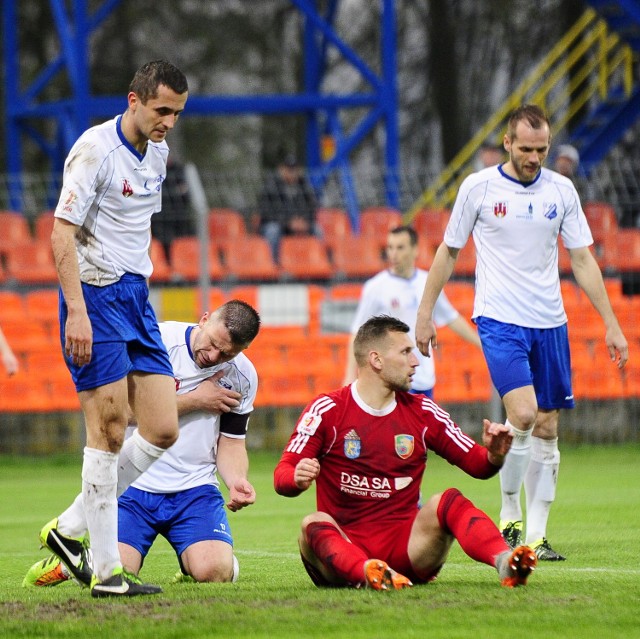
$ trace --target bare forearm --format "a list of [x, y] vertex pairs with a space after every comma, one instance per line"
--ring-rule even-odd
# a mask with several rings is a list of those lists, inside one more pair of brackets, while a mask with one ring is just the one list
[[418, 310], [418, 319], [430, 320], [437, 300], [444, 286], [449, 279], [453, 271], [459, 250], [449, 247], [442, 242], [437, 251], [428, 276], [427, 281]]

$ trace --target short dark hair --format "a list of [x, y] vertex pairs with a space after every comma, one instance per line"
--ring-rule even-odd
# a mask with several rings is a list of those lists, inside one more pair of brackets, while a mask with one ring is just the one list
[[550, 123], [544, 111], [539, 106], [531, 104], [525, 104], [515, 109], [511, 114], [508, 121], [507, 131], [507, 135], [510, 139], [514, 139], [517, 125], [521, 121], [525, 121], [535, 130], [542, 128], [546, 124], [550, 128]]
[[213, 312], [211, 317], [219, 318], [229, 332], [230, 337], [234, 345], [245, 348], [254, 340], [259, 331], [261, 323], [260, 317], [257, 311], [249, 304], [241, 300], [234, 299], [225, 303]]
[[188, 91], [188, 83], [186, 77], [179, 69], [169, 62], [165, 60], [155, 60], [145, 64], [137, 70], [129, 86], [129, 91], [136, 93], [143, 105], [150, 99], [156, 98], [158, 94], [158, 86], [163, 85], [168, 87], [177, 94], [182, 94]]
[[414, 228], [410, 226], [406, 225], [400, 225], [402, 226], [395, 227], [388, 232], [391, 234], [398, 235], [406, 232], [409, 236], [410, 244], [415, 247], [418, 243], [418, 235]]
[[390, 333], [396, 332], [405, 333], [409, 333], [410, 329], [408, 325], [402, 321], [394, 317], [387, 315], [378, 315], [370, 318], [359, 327], [354, 339], [354, 354], [356, 361], [359, 366], [363, 366], [366, 362], [369, 351], [373, 348], [380, 347], [386, 340]]

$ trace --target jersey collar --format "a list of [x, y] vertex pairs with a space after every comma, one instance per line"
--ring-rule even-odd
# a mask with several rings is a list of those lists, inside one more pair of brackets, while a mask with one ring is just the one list
[[507, 179], [514, 183], [522, 185], [524, 187], [528, 187], [536, 183], [540, 178], [542, 174], [542, 167], [533, 181], [527, 182], [523, 182], [514, 178], [509, 175], [503, 170], [502, 165], [499, 165], [497, 168], [502, 176]]
[[144, 158], [144, 154], [139, 153], [131, 144], [126, 138], [122, 131], [121, 125], [122, 115], [117, 118], [116, 124], [116, 128], [118, 136], [125, 147], [141, 162]]

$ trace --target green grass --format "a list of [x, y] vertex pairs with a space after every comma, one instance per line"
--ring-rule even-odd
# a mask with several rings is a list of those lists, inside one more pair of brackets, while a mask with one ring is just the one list
[[[230, 517], [242, 570], [238, 584], [170, 584], [178, 564], [165, 540], [156, 543], [145, 565], [143, 577], [165, 588], [160, 596], [127, 600], [93, 600], [88, 593], [70, 582], [50, 589], [22, 589], [20, 584], [25, 571], [45, 553], [38, 549], [37, 533], [43, 524], [66, 507], [79, 488], [80, 460], [0, 460], [0, 478], [3, 496], [0, 506], [1, 557], [4, 577], [0, 585], [0, 637], [116, 637], [120, 639], [220, 637], [330, 637], [361, 638], [394, 637], [465, 638], [524, 637], [538, 639], [640, 637], [640, 568], [637, 561], [640, 538], [640, 445], [612, 447], [564, 447], [557, 501], [551, 516], [549, 536], [555, 546], [570, 558], [564, 564], [541, 564], [524, 589], [501, 589], [495, 570], [468, 559], [456, 545], [437, 582], [405, 591], [382, 593], [365, 590], [319, 590], [311, 584], [298, 558], [296, 540], [301, 516], [314, 509], [312, 493], [291, 500], [277, 496], [272, 490], [271, 475], [277, 457], [273, 454], [252, 452], [251, 478], [259, 494], [256, 505]], [[453, 485], [495, 518], [498, 510], [498, 480], [476, 481], [432, 455], [426, 477], [425, 496]]]

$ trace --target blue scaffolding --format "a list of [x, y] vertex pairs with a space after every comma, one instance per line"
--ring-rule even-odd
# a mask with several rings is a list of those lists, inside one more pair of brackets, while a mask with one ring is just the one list
[[[321, 16], [313, 0], [290, 0], [303, 16], [304, 85], [302, 94], [240, 96], [226, 95], [190, 95], [186, 116], [256, 114], [304, 114], [306, 121], [306, 148], [308, 165], [319, 189], [332, 172], [338, 172], [345, 192], [347, 208], [355, 229], [358, 225], [358, 206], [350, 166], [350, 154], [378, 123], [384, 125], [386, 201], [389, 206], [399, 207], [399, 143], [397, 109], [396, 46], [396, 20], [393, 0], [379, 0], [381, 20], [380, 72], [376, 73], [362, 56], [344, 41], [336, 30], [335, 18], [339, 7], [339, 0], [329, 0]], [[52, 173], [60, 173], [69, 148], [95, 117], [114, 117], [127, 107], [123, 97], [90, 95], [89, 41], [92, 34], [124, 0], [106, 0], [91, 14], [88, 9], [89, 0], [49, 0], [60, 45], [60, 54], [27, 86], [23, 88], [20, 75], [17, 8], [19, 0], [3, 0], [4, 57], [6, 86], [6, 142], [7, 164], [10, 181], [17, 188], [23, 168], [23, 142], [26, 137], [36, 144], [49, 159]], [[368, 91], [350, 94], [326, 94], [322, 92], [328, 52], [333, 46], [365, 80]], [[65, 72], [71, 88], [71, 97], [49, 102], [40, 99], [41, 91]], [[342, 110], [366, 108], [366, 113], [353, 128], [345, 131], [340, 116]], [[32, 124], [41, 120], [55, 121], [56, 136], [53, 140], [45, 139]], [[322, 154], [322, 144], [328, 137], [332, 142], [332, 154]], [[19, 211], [21, 199], [16, 192], [11, 200]]]

